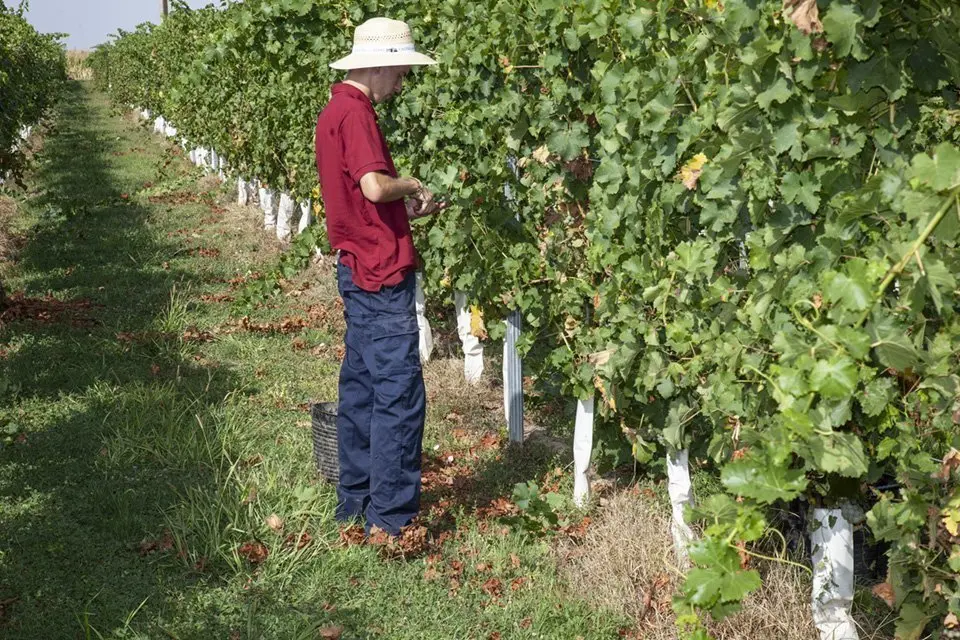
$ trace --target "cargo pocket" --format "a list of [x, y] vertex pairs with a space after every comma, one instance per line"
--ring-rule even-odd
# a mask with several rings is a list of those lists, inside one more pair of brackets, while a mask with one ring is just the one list
[[371, 320], [368, 329], [373, 353], [374, 377], [388, 377], [393, 374], [420, 370], [419, 345], [419, 329], [415, 315], [399, 315], [395, 316], [381, 316]]

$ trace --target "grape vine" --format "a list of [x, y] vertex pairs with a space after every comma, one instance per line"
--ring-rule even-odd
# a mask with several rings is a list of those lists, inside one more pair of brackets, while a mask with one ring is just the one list
[[580, 397], [599, 393], [601, 418], [621, 430], [642, 463], [659, 451], [684, 449], [715, 466], [728, 493], [711, 497], [698, 510], [705, 536], [690, 551], [694, 562], [677, 605], [688, 636], [705, 637], [697, 610], [722, 618], [759, 584], [758, 574], [740, 559], [740, 548], [765, 536], [770, 506], [800, 498], [820, 507], [871, 498], [867, 520], [874, 535], [890, 543], [890, 582], [901, 639], [940, 634], [960, 615], [960, 307], [955, 274], [960, 270], [960, 154], [956, 124], [960, 118], [960, 10], [948, 0], [850, 2], [846, 0], [483, 1], [321, 3], [308, 0], [249, 0], [218, 10], [177, 8], [163, 25], [142, 27], [102, 48], [91, 62], [120, 104], [148, 108], [171, 119], [193, 144], [218, 148], [236, 170], [304, 198], [316, 184], [311, 147], [313, 122], [335, 77], [326, 64], [347, 52], [353, 26], [380, 12], [412, 23], [419, 44], [442, 64], [416, 73], [407, 91], [381, 115], [399, 165], [451, 198], [445, 215], [415, 223], [431, 296], [440, 300], [462, 290], [482, 309], [494, 338], [508, 309], [523, 312], [526, 372]]
[[59, 97], [66, 80], [66, 61], [65, 52], [56, 34], [40, 34], [23, 18], [23, 8], [13, 9], [0, 0], [0, 177], [18, 181], [24, 169], [24, 158], [20, 137], [22, 129], [35, 125]]

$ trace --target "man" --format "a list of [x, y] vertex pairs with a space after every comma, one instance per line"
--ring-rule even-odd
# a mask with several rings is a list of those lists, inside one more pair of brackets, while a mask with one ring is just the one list
[[425, 394], [418, 348], [418, 329], [415, 311], [415, 255], [409, 219], [440, 210], [432, 193], [413, 177], [399, 177], [379, 126], [374, 106], [398, 94], [411, 67], [437, 63], [416, 51], [410, 29], [405, 23], [376, 17], [355, 28], [353, 53], [329, 66], [349, 71], [344, 82], [332, 86], [330, 102], [319, 116], [316, 131], [316, 153], [329, 240], [338, 253], [338, 284], [347, 322], [346, 353], [340, 372], [337, 428], [339, 449], [338, 520], [364, 519], [368, 534], [374, 526], [396, 536], [419, 512], [421, 480], [420, 467], [425, 410]]

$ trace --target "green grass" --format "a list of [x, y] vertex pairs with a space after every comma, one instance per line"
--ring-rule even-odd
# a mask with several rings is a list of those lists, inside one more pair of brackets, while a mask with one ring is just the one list
[[[451, 499], [432, 523], [451, 534], [430, 556], [387, 560], [369, 546], [343, 545], [333, 518], [334, 494], [313, 472], [306, 402], [335, 396], [341, 323], [330, 265], [313, 268], [296, 283], [310, 286], [300, 295], [283, 295], [254, 312], [253, 324], [306, 315], [309, 304], [330, 311], [303, 331], [287, 334], [243, 330], [229, 314], [230, 303], [209, 297], [231, 293], [229, 279], [275, 264], [280, 247], [256, 226], [258, 210], [222, 206], [230, 191], [191, 167], [174, 148], [128, 118], [112, 114], [103, 96], [74, 83], [52, 126], [12, 226], [25, 240], [15, 262], [0, 264], [0, 278], [10, 290], [44, 302], [47, 318], [29, 318], [0, 325], [1, 366], [12, 384], [0, 398], [0, 421], [14, 424], [23, 437], [0, 448], [0, 636], [7, 638], [314, 638], [328, 624], [343, 627], [343, 638], [512, 638], [615, 638], [623, 619], [586, 606], [560, 582], [548, 545], [481, 516], [477, 508], [510, 493], [513, 483], [540, 476], [557, 463], [544, 451], [482, 448], [452, 492], [427, 491], [428, 500]], [[442, 387], [433, 392], [425, 449], [465, 456], [481, 435], [500, 429], [501, 410], [465, 402]], [[240, 551], [244, 543], [263, 543], [270, 555], [256, 566]], [[463, 414], [463, 434], [451, 436], [451, 410]], [[307, 532], [312, 542], [299, 550], [285, 540]], [[284, 520], [279, 534], [265, 524], [272, 513]], [[190, 339], [204, 330], [213, 336], [207, 342]]]

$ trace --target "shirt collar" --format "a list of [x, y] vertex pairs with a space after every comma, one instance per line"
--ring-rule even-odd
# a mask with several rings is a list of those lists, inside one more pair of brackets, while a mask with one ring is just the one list
[[340, 82], [331, 86], [331, 92], [333, 96], [343, 94], [344, 96], [362, 103], [376, 116], [376, 112], [370, 99], [363, 91], [349, 84]]

